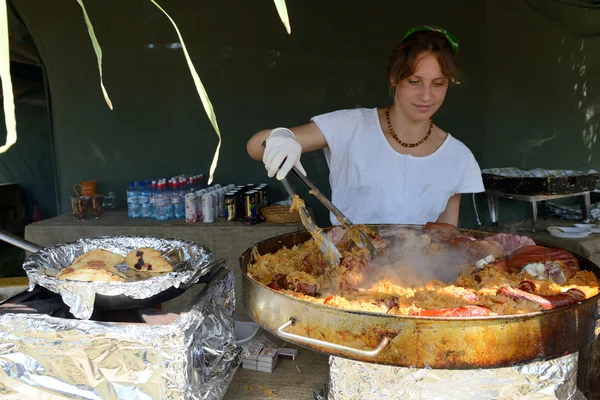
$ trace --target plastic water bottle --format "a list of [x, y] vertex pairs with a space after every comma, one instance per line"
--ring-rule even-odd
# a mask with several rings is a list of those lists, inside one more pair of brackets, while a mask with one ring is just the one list
[[164, 221], [168, 220], [168, 206], [170, 206], [170, 200], [166, 191], [165, 184], [161, 181], [158, 185], [157, 191], [155, 196], [156, 218], [157, 221]]
[[135, 190], [134, 183], [130, 182], [128, 188], [126, 192], [127, 198], [127, 204], [128, 218], [133, 218], [133, 207], [135, 194]]
[[136, 181], [135, 184], [136, 198], [136, 202], [137, 206], [135, 207], [134, 208], [134, 218], [141, 218], [143, 217], [142, 208], [142, 198], [141, 191], [143, 183], [139, 181]]
[[150, 218], [155, 219], [156, 219], [156, 197], [157, 187], [158, 189], [157, 181], [153, 180], [152, 182], [151, 180], [151, 186], [149, 192], [150, 196], [149, 200], [150, 206]]
[[183, 180], [180, 180], [180, 182], [176, 184], [172, 193], [171, 194], [171, 202], [173, 206], [174, 219], [181, 219], [185, 218], [185, 201], [182, 197], [183, 191]]
[[139, 188], [138, 197], [141, 208], [141, 218], [151, 218], [151, 214], [150, 193], [149, 189], [146, 186], [146, 182], [139, 182]]
[[131, 218], [141, 218], [141, 209], [139, 199], [139, 194], [135, 182], [130, 182], [129, 187], [127, 191], [128, 217]]
[[204, 178], [203, 174], [199, 174], [198, 177], [198, 185], [199, 189], [206, 189], [207, 187], [207, 185], [204, 179]]
[[167, 205], [167, 218], [170, 220], [175, 219], [174, 209], [173, 198], [174, 195], [176, 190], [176, 182], [175, 184], [173, 178], [171, 178], [167, 187], [168, 204]]
[[201, 189], [200, 175], [194, 175], [192, 179], [192, 190], [195, 192]]

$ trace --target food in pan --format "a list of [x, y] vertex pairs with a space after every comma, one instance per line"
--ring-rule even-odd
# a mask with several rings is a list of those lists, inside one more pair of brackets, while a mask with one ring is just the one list
[[169, 272], [173, 271], [173, 266], [168, 261], [164, 259], [159, 251], [151, 248], [140, 248], [131, 252], [126, 256], [125, 260], [128, 267], [137, 271], [160, 272]]
[[272, 254], [254, 254], [254, 259], [247, 272], [250, 277], [274, 290], [306, 300], [351, 310], [377, 312], [409, 316], [463, 317], [519, 314], [567, 306], [597, 295], [600, 283], [593, 272], [580, 269], [578, 259], [567, 251], [538, 245], [530, 238], [514, 235], [499, 234], [478, 240], [448, 224], [429, 223], [423, 228], [389, 227], [375, 233], [361, 226], [373, 239], [381, 255], [371, 261], [368, 251], [353, 245], [349, 232], [340, 227], [334, 227], [327, 233], [343, 255], [340, 265], [336, 267], [328, 265], [312, 239], [291, 248], [284, 248]]
[[57, 274], [56, 278], [63, 280], [90, 281], [115, 282], [125, 282], [125, 277], [118, 272], [115, 267], [107, 264], [101, 261], [88, 261], [86, 262], [81, 262], [75, 263], [62, 270]]
[[99, 261], [103, 262], [107, 265], [112, 266], [125, 262], [125, 258], [121, 255], [102, 249], [94, 249], [83, 254], [75, 259], [74, 263], [84, 262], [91, 261]]
[[[126, 276], [115, 267], [119, 264], [126, 263], [130, 269], [141, 272], [154, 272], [159, 273], [172, 271], [173, 267], [162, 257], [160, 252], [151, 248], [140, 248], [131, 252], [125, 257], [107, 250], [101, 249], [95, 249], [87, 252], [76, 258], [72, 264], [58, 273], [55, 278], [66, 280], [91, 281], [119, 282], [123, 282], [127, 280]], [[133, 280], [140, 278], [134, 276]], [[128, 277], [132, 280], [132, 275]]]

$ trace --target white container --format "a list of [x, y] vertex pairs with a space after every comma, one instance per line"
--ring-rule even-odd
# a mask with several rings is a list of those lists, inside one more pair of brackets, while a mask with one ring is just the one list
[[259, 328], [259, 327], [256, 323], [250, 322], [239, 321], [235, 321], [235, 326], [236, 346], [242, 346], [250, 342], [250, 341], [256, 334]]

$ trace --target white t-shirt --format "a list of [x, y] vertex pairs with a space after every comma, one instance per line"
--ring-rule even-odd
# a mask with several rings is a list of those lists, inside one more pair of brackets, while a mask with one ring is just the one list
[[[445, 208], [450, 197], [459, 193], [475, 193], [484, 191], [480, 168], [471, 151], [461, 142], [449, 134], [440, 147], [429, 156], [419, 157], [399, 153], [392, 148], [385, 137], [380, 125], [377, 109], [361, 108], [331, 112], [312, 118], [326, 139], [328, 146], [324, 151], [330, 170], [330, 183], [332, 191], [332, 201], [353, 223], [412, 224], [423, 224], [436, 221]], [[331, 224], [340, 224], [331, 213]]]

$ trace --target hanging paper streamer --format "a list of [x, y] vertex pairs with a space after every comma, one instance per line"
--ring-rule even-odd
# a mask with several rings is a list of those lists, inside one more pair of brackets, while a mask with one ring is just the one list
[[113, 106], [111, 101], [108, 95], [103, 83], [102, 72], [102, 51], [97, 39], [92, 25], [85, 8], [82, 0], [77, 0], [83, 11], [84, 18], [93, 47], [97, 58], [101, 89], [106, 102], [109, 108], [113, 111]]
[[287, 33], [291, 35], [291, 27], [288, 14], [286, 5], [285, 0], [274, 0], [274, 2], [281, 20], [286, 29]]
[[149, 0], [165, 14], [172, 24], [180, 40], [183, 52], [198, 93], [207, 115], [219, 139], [217, 147], [210, 167], [208, 183], [210, 185], [214, 178], [214, 174], [218, 161], [219, 153], [221, 145], [221, 134], [218, 126], [216, 116], [212, 104], [204, 87], [192, 62], [181, 34], [177, 26], [174, 21], [160, 5], [154, 0]]
[[6, 0], [1, 0], [0, 7], [0, 55], [1, 59], [0, 64], [0, 77], [2, 86], [3, 102], [6, 130], [7, 134], [6, 139], [6, 143], [0, 147], [0, 153], [6, 152], [11, 146], [15, 144], [17, 140], [16, 121], [14, 99], [10, 70], [9, 35], [7, 17], [7, 9]]

